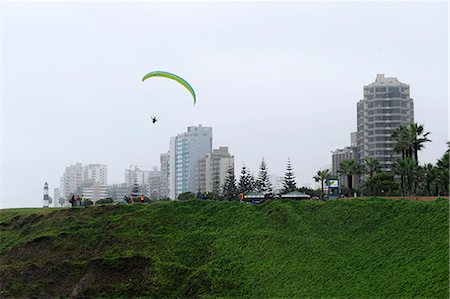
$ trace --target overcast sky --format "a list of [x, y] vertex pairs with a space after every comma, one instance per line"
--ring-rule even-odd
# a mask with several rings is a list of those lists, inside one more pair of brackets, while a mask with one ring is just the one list
[[[381, 73], [410, 85], [415, 107], [415, 119], [431, 132], [432, 141], [419, 155], [420, 163], [434, 163], [443, 155], [448, 137], [448, 2], [201, 2], [20, 2], [4, 1], [2, 9], [1, 123], [2, 143], [1, 207], [23, 207], [42, 206], [43, 185], [47, 180], [52, 196], [66, 167], [75, 163], [102, 163], [108, 165], [108, 183], [123, 183], [125, 170], [131, 165], [159, 165], [159, 155], [169, 150], [169, 138], [185, 131], [187, 127], [200, 124], [213, 127], [213, 147], [227, 146], [234, 157], [237, 175], [244, 163], [256, 174], [263, 156], [270, 172], [283, 176], [288, 156], [292, 160], [298, 185], [315, 185], [312, 178], [317, 170], [331, 164], [331, 151], [350, 145], [350, 132], [356, 131], [356, 104], [362, 97], [362, 88], [375, 80], [376, 74]], [[154, 69], [177, 73], [191, 83], [197, 94], [197, 105], [192, 105], [192, 99], [186, 90], [170, 80], [156, 79], [142, 83], [141, 77]], [[154, 114], [160, 119], [155, 125], [149, 120]]]

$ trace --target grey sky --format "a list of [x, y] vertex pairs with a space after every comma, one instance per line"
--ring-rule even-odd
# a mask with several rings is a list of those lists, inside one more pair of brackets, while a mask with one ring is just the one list
[[[419, 161], [434, 163], [444, 152], [448, 138], [448, 2], [168, 2], [15, 2], [5, 1], [2, 14], [2, 170], [1, 207], [41, 206], [43, 183], [48, 180], [51, 196], [66, 166], [76, 162], [108, 164], [108, 183], [123, 183], [124, 171], [130, 164], [159, 166], [159, 154], [168, 151], [170, 137], [185, 131], [187, 126], [202, 124], [213, 127], [213, 147], [227, 146], [234, 156], [237, 175], [244, 162], [255, 174], [263, 156], [271, 173], [283, 175], [288, 157], [292, 160], [298, 184], [313, 183], [312, 177], [318, 169], [331, 163], [331, 150], [349, 145], [350, 132], [356, 131], [356, 102], [362, 98], [362, 86], [374, 81], [377, 73], [393, 76], [410, 85], [415, 105], [415, 119], [432, 132], [432, 142], [420, 154]], [[154, 70], [165, 70], [179, 74], [191, 83], [197, 94], [197, 105], [193, 107], [189, 93], [169, 80], [140, 81], [143, 75]], [[154, 114], [161, 119], [156, 125], [151, 124], [149, 117]]]

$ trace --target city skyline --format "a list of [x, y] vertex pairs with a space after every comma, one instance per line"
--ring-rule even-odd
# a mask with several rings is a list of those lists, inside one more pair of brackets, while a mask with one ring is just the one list
[[[332, 163], [330, 151], [348, 146], [348, 134], [356, 130], [356, 103], [363, 98], [362, 86], [374, 81], [378, 73], [410, 84], [410, 95], [414, 100], [414, 120], [425, 125], [432, 143], [426, 145], [419, 158], [421, 163], [435, 163], [446, 149], [448, 112], [448, 19], [446, 2], [392, 2], [370, 3], [347, 2], [231, 3], [168, 3], [150, 2], [128, 3], [61, 3], [51, 2], [35, 3], [5, 1], [2, 14], [2, 167], [1, 207], [42, 206], [42, 185], [47, 181], [51, 190], [59, 184], [59, 178], [65, 167], [80, 161], [87, 164], [108, 164], [108, 184], [119, 183], [128, 165], [159, 165], [160, 154], [169, 148], [168, 139], [188, 127], [200, 124], [214, 128], [214, 147], [227, 146], [234, 157], [236, 176], [244, 163], [255, 174], [262, 158], [266, 160], [269, 172], [283, 175], [289, 157], [292, 162], [298, 184], [315, 184], [312, 178], [317, 170]], [[166, 70], [178, 73], [192, 84], [198, 95], [195, 107], [183, 89], [162, 80], [140, 82], [142, 76], [152, 70]], [[153, 26], [169, 19], [178, 20], [166, 26]], [[156, 114], [160, 120], [152, 125], [150, 116]], [[25, 78], [25, 74], [35, 74], [31, 79]]]

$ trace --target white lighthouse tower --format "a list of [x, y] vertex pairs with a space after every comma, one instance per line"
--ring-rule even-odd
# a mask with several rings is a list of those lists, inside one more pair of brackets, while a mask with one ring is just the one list
[[49, 207], [49, 201], [48, 188], [48, 184], [49, 183], [45, 182], [44, 187], [43, 204], [44, 209]]

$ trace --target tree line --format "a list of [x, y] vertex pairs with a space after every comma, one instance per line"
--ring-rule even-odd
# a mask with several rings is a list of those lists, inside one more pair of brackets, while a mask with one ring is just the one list
[[[409, 196], [445, 196], [449, 194], [449, 161], [450, 143], [447, 141], [447, 148], [441, 158], [437, 160], [435, 164], [429, 163], [420, 165], [419, 160], [419, 152], [425, 148], [425, 144], [432, 141], [427, 137], [432, 133], [425, 131], [424, 125], [416, 123], [412, 123], [408, 125], [400, 125], [392, 134], [392, 140], [395, 142], [394, 151], [402, 155], [392, 165], [392, 171], [388, 172], [381, 169], [379, 160], [372, 158], [367, 158], [364, 163], [360, 163], [356, 160], [346, 160], [341, 163], [339, 174], [346, 177], [346, 187], [342, 191], [352, 194], [355, 192], [362, 195]], [[319, 181], [325, 182], [333, 176], [328, 170], [319, 170], [314, 178]], [[361, 183], [358, 189], [354, 187], [357, 179], [361, 179]]]
[[338, 174], [332, 174], [329, 169], [319, 169], [313, 178], [321, 187], [315, 190], [304, 187], [298, 188], [295, 179], [295, 173], [290, 159], [288, 159], [282, 183], [282, 189], [275, 194], [270, 179], [266, 162], [262, 158], [257, 177], [243, 164], [239, 178], [236, 178], [234, 166], [228, 168], [224, 184], [218, 188], [214, 188], [213, 192], [199, 192], [195, 194], [188, 192], [179, 195], [178, 199], [184, 200], [198, 198], [222, 200], [232, 200], [239, 199], [239, 195], [254, 192], [261, 193], [267, 197], [275, 197], [293, 191], [301, 191], [313, 197], [323, 198], [325, 194], [325, 189], [330, 179], [336, 179], [336, 175], [345, 177], [345, 187], [340, 187], [343, 195], [351, 196], [355, 193], [370, 196], [406, 196], [410, 195], [421, 196], [444, 196], [449, 194], [449, 161], [450, 143], [447, 141], [447, 149], [440, 159], [434, 164], [429, 163], [420, 165], [418, 158], [420, 151], [424, 149], [426, 143], [431, 142], [428, 137], [431, 133], [425, 131], [423, 124], [412, 123], [408, 125], [399, 125], [391, 136], [395, 144], [394, 150], [402, 155], [392, 164], [392, 171], [388, 172], [382, 170], [380, 163], [376, 158], [369, 158], [360, 164], [356, 159], [346, 160], [341, 163]]
[[[399, 125], [391, 136], [395, 144], [394, 151], [402, 155], [392, 164], [392, 171], [388, 172], [381, 169], [380, 162], [375, 158], [367, 158], [363, 164], [354, 159], [342, 161], [338, 175], [345, 176], [346, 187], [342, 188], [341, 193], [352, 196], [354, 192], [361, 195], [376, 196], [445, 196], [449, 194], [449, 163], [450, 142], [447, 142], [447, 148], [442, 156], [435, 164], [429, 163], [420, 165], [419, 158], [419, 152], [425, 148], [425, 144], [432, 141], [428, 138], [431, 133], [426, 131], [423, 124], [413, 123], [406, 125]], [[267, 166], [263, 158], [257, 178], [243, 165], [239, 179], [236, 180], [233, 167], [228, 168], [226, 180], [222, 188], [222, 193], [216, 197], [223, 199], [235, 199], [239, 193], [247, 194], [255, 191], [271, 197], [297, 190], [311, 195], [323, 198], [325, 194], [325, 187], [330, 179], [337, 179], [328, 169], [318, 170], [313, 179], [320, 184], [320, 189], [314, 190], [305, 187], [297, 188], [295, 180], [295, 176], [291, 161], [288, 159], [282, 183], [283, 187], [279, 193], [274, 195], [267, 171]], [[355, 188], [358, 182], [359, 187]]]

